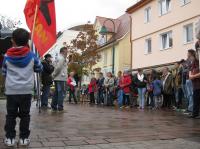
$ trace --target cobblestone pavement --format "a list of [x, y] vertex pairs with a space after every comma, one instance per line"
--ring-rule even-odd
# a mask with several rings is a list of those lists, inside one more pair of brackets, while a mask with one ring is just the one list
[[[36, 149], [200, 149], [200, 119], [192, 120], [181, 114], [171, 111], [152, 111], [150, 110], [140, 111], [136, 109], [130, 110], [118, 110], [114, 108], [100, 107], [85, 105], [65, 105], [65, 113], [52, 113], [51, 110], [43, 111], [40, 115], [34, 103], [32, 106], [31, 137], [31, 143], [29, 148]], [[0, 125], [0, 139], [3, 140], [4, 134], [3, 130], [5, 118], [5, 101], [0, 101], [0, 116], [1, 120]], [[6, 149], [2, 142], [0, 144], [0, 149]]]

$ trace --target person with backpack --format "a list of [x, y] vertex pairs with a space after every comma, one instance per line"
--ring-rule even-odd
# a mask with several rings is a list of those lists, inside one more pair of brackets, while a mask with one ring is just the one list
[[30, 122], [30, 110], [31, 106], [32, 94], [34, 87], [34, 72], [38, 73], [42, 71], [42, 65], [39, 59], [34, 53], [32, 53], [28, 45], [30, 35], [28, 31], [19, 27], [18, 29], [14, 30], [12, 34], [12, 39], [13, 47], [7, 50], [4, 59], [2, 69], [3, 76], [5, 77], [5, 93], [7, 100], [6, 109], [7, 107], [7, 112], [5, 126], [5, 135], [6, 137], [4, 141], [5, 145], [10, 147], [15, 146], [16, 142], [15, 137], [16, 139], [16, 129], [15, 131], [16, 123], [16, 118], [18, 117], [20, 118], [19, 135], [19, 146], [25, 146], [29, 145], [30, 141], [29, 137], [30, 135], [30, 128], [29, 130]]

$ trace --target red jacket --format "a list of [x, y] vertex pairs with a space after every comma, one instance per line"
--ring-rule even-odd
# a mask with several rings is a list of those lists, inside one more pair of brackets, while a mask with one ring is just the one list
[[130, 93], [131, 92], [130, 87], [132, 80], [131, 81], [131, 77], [132, 76], [128, 75], [125, 74], [122, 78], [121, 80], [120, 78], [119, 86], [120, 84], [120, 88], [122, 88], [125, 94]]
[[97, 86], [96, 81], [91, 81], [89, 85], [88, 86], [89, 93], [92, 93], [97, 91]]
[[70, 77], [67, 79], [67, 85], [69, 86], [71, 91], [74, 91], [75, 87], [70, 83], [72, 83], [74, 79]]

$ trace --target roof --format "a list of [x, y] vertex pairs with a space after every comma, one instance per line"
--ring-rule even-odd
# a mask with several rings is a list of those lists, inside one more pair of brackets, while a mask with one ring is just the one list
[[93, 24], [84, 24], [80, 25], [74, 26], [67, 30], [81, 31], [86, 31], [94, 29], [93, 28]]
[[110, 21], [105, 21], [109, 19], [114, 21], [115, 25], [115, 33], [117, 33], [117, 30], [120, 24], [120, 21], [117, 19], [108, 18], [104, 17], [97, 16], [96, 19], [97, 22], [98, 20], [101, 26], [105, 26], [109, 32], [113, 32], [113, 23]]
[[[115, 32], [115, 36], [108, 41], [102, 46], [100, 47], [103, 47], [110, 44], [115, 41], [120, 39], [126, 35], [126, 34], [130, 32], [130, 26], [131, 20], [129, 14], [126, 13], [124, 14], [118, 18], [116, 19], [112, 19], [114, 22], [116, 27]], [[96, 19], [96, 21], [99, 21], [101, 25], [101, 26], [106, 25], [105, 26], [109, 31], [113, 31], [113, 25], [111, 21], [108, 21], [104, 24], [105, 20], [110, 19], [110, 18], [101, 17], [97, 16]]]
[[130, 14], [134, 12], [140, 8], [144, 6], [153, 0], [141, 0], [135, 4], [127, 9], [126, 12]]

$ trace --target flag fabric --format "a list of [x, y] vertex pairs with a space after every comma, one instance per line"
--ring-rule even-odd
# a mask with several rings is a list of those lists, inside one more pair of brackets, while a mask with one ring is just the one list
[[[27, 24], [33, 35], [33, 41], [40, 55], [40, 56], [44, 56], [44, 55], [51, 47], [56, 41], [56, 22], [55, 5], [54, 0], [27, 0], [26, 5], [24, 11], [25, 16]], [[36, 15], [35, 25], [34, 27], [34, 23], [35, 13]], [[35, 8], [37, 7], [38, 9]]]

